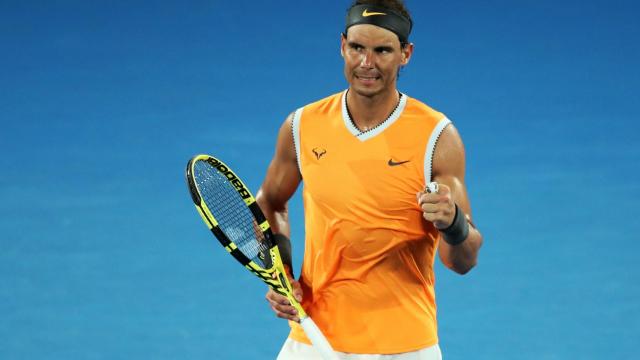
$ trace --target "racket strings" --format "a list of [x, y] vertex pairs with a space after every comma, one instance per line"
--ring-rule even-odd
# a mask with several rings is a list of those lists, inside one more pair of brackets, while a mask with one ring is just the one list
[[272, 263], [267, 240], [248, 207], [231, 182], [227, 178], [208, 163], [203, 161], [197, 161], [195, 165], [194, 178], [205, 203], [217, 221], [220, 229], [238, 248], [247, 258], [266, 269], [271, 268]]

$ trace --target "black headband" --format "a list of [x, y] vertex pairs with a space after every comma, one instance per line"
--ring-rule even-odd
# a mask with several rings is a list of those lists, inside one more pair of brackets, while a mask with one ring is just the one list
[[345, 31], [345, 35], [349, 27], [360, 24], [369, 24], [381, 27], [394, 32], [398, 37], [401, 43], [407, 43], [412, 27], [412, 21], [407, 17], [391, 9], [373, 5], [356, 5], [351, 8], [347, 14]]

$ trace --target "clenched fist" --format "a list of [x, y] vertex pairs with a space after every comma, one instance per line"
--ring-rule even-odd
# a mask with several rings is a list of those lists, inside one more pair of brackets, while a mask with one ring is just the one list
[[418, 203], [423, 212], [423, 217], [428, 221], [432, 222], [437, 229], [442, 230], [447, 228], [453, 223], [456, 213], [456, 206], [451, 196], [450, 188], [446, 185], [431, 182], [424, 191], [418, 193], [417, 196]]

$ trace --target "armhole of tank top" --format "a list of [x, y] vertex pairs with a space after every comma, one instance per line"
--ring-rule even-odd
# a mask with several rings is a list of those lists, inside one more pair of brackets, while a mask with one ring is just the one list
[[301, 165], [300, 134], [300, 122], [303, 108], [299, 108], [294, 112], [292, 122], [292, 131], [294, 146], [298, 168], [301, 175], [302, 173]]
[[427, 146], [426, 150], [424, 166], [425, 185], [432, 181], [432, 172], [433, 158], [438, 140], [442, 132], [451, 122], [447, 117], [443, 117], [438, 123], [431, 133]]

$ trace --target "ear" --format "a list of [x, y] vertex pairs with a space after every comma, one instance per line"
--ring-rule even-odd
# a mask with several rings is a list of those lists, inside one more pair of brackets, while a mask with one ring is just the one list
[[340, 49], [341, 55], [344, 59], [345, 55], [346, 37], [345, 33], [341, 33], [341, 42]]
[[412, 43], [407, 43], [401, 50], [402, 61], [401, 65], [404, 66], [408, 64], [413, 52], [414, 48], [414, 44]]

